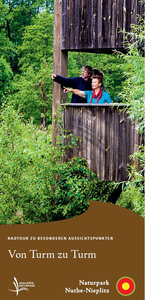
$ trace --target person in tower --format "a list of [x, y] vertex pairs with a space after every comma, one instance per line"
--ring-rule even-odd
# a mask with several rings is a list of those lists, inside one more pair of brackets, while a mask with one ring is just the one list
[[102, 88], [103, 84], [103, 78], [102, 76], [94, 75], [92, 77], [92, 91], [82, 91], [77, 89], [73, 89], [65, 87], [64, 88], [64, 92], [66, 93], [70, 92], [83, 98], [86, 99], [87, 103], [94, 104], [100, 104], [111, 103], [112, 101], [110, 95]]
[[[92, 88], [91, 84], [92, 82], [91, 78], [92, 74], [92, 68], [89, 66], [84, 66], [82, 69], [82, 75], [79, 77], [67, 78], [54, 74], [50, 74], [53, 80], [58, 83], [62, 85], [63, 86], [67, 87], [71, 87], [74, 89], [78, 89], [83, 91], [90, 90], [91, 92]], [[86, 99], [85, 98], [73, 93], [71, 101], [71, 103], [86, 103]]]

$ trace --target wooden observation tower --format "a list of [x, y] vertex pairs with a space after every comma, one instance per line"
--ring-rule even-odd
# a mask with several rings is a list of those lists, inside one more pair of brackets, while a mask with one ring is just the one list
[[[143, 9], [139, 0], [54, 0], [54, 37], [53, 60], [53, 73], [59, 74], [64, 77], [67, 77], [67, 67], [68, 51], [74, 51], [104, 53], [112, 53], [113, 50], [125, 51], [124, 46], [124, 34], [120, 30], [130, 31], [130, 24], [137, 24], [137, 15], [143, 15]], [[71, 104], [66, 104], [63, 115], [64, 128], [71, 131], [76, 136], [81, 137], [82, 141], [78, 151], [76, 148], [66, 153], [66, 161], [75, 156], [80, 156], [86, 159], [91, 170], [98, 174], [101, 180], [114, 180], [118, 181], [127, 180], [127, 164], [130, 162], [129, 157], [136, 149], [136, 144], [142, 144], [142, 137], [136, 133], [135, 126], [128, 120], [125, 112], [119, 113], [118, 105], [107, 105]], [[66, 102], [66, 96], [63, 94], [61, 86], [54, 82], [53, 85], [53, 116], [58, 110], [60, 101]], [[53, 122], [53, 143], [56, 144], [54, 131], [57, 124]], [[121, 105], [120, 109], [124, 108]]]

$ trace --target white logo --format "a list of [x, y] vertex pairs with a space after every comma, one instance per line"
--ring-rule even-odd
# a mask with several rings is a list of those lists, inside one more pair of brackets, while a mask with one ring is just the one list
[[8, 291], [15, 292], [17, 297], [19, 293], [19, 292], [23, 290], [28, 291], [30, 290], [26, 287], [35, 287], [35, 286], [34, 282], [19, 282], [19, 284], [17, 280], [15, 276], [14, 279], [13, 283], [15, 287], [15, 290], [8, 289], [10, 290]]
[[18, 296], [18, 293], [23, 290], [29, 291], [28, 290], [28, 288], [24, 287], [20, 288], [17, 280], [15, 276], [14, 279], [13, 283], [16, 289], [14, 290], [10, 290], [9, 288], [9, 291], [14, 292], [16, 292], [16, 296]]

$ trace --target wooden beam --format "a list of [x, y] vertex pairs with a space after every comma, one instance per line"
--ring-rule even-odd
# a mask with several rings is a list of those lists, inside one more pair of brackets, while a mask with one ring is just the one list
[[[53, 72], [54, 74], [58, 74], [64, 77], [67, 77], [67, 69], [68, 53], [67, 51], [63, 51], [61, 50], [62, 30], [62, 0], [54, 0], [54, 34], [53, 55]], [[66, 102], [66, 95], [64, 94], [63, 93], [61, 85], [57, 83], [53, 82], [53, 99], [52, 112], [52, 116], [55, 117], [56, 113], [57, 113], [59, 108], [59, 104], [63, 102], [63, 103]], [[53, 122], [52, 129], [52, 133], [53, 145], [56, 145], [56, 137], [58, 134], [58, 130], [57, 121]]]

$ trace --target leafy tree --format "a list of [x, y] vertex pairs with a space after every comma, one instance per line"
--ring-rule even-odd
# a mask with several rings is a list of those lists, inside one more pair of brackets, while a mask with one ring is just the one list
[[51, 13], [50, 15], [48, 11], [45, 11], [40, 14], [33, 20], [34, 24], [26, 27], [22, 40], [23, 41], [22, 45], [18, 47], [18, 52], [21, 57], [19, 61], [22, 71], [26, 70], [29, 66], [32, 66], [37, 71], [40, 67], [41, 63], [44, 61], [51, 63], [52, 63], [53, 45], [53, 16]]
[[1, 58], [0, 59], [0, 105], [4, 99], [5, 100], [6, 97], [13, 89], [12, 85], [11, 80], [13, 76], [13, 73], [9, 65], [6, 61], [5, 59]]
[[9, 39], [6, 33], [6, 23], [7, 25], [6, 19], [8, 12], [8, 7], [5, 5], [4, 5], [2, 0], [0, 0], [0, 58], [1, 56], [7, 60], [7, 62], [10, 62], [10, 57], [13, 57], [15, 52], [15, 48], [13, 44]]
[[15, 109], [19, 109], [19, 112], [23, 113], [24, 120], [27, 120], [33, 117], [34, 123], [38, 125], [43, 123], [48, 124], [51, 122], [52, 108], [52, 82], [51, 78], [49, 74], [52, 73], [52, 68], [53, 58], [52, 54], [53, 44], [53, 15], [48, 13], [48, 10], [38, 15], [35, 19], [33, 25], [27, 26], [23, 37], [23, 41], [22, 45], [18, 47], [21, 57], [20, 61], [22, 72], [21, 74], [14, 77], [14, 87], [13, 102]]
[[[3, 32], [5, 34], [3, 35], [2, 36], [4, 40], [4, 37], [7, 44], [1, 44], [3, 45], [1, 46], [6, 45], [8, 50], [7, 51], [12, 48], [12, 49], [11, 53], [9, 50], [9, 61], [13, 70], [15, 73], [19, 71], [18, 64], [18, 55], [16, 51], [18, 46], [22, 44], [22, 37], [26, 27], [32, 24], [33, 24], [34, 18], [44, 10], [48, 8], [53, 12], [53, 7], [54, 5], [52, 0], [30, 0], [32, 1], [26, 0], [27, 1], [19, 0], [3, 0], [5, 1], [0, 0], [0, 8], [2, 11], [2, 26], [0, 26], [0, 37]], [[7, 58], [8, 60], [8, 55]]]
[[15, 109], [23, 114], [23, 120], [27, 120], [32, 117], [34, 121], [34, 124], [40, 125], [45, 116], [45, 125], [51, 123], [52, 107], [52, 84], [51, 79], [49, 75], [52, 71], [50, 63], [50, 65], [44, 61], [41, 66], [38, 73], [34, 71], [33, 67], [29, 67], [26, 72], [21, 75], [15, 77], [14, 82], [15, 93], [13, 95], [13, 102]]

